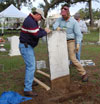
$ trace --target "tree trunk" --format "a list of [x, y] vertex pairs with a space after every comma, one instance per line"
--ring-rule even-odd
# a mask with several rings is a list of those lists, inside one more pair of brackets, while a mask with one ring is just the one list
[[89, 0], [89, 7], [90, 19], [90, 26], [93, 26], [94, 22], [93, 24], [93, 19], [92, 6], [92, 0]]
[[21, 2], [22, 1], [18, 0], [18, 8], [20, 11], [20, 6]]

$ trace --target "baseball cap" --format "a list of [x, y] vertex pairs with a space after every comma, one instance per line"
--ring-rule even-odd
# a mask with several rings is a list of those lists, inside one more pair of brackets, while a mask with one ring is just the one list
[[74, 16], [74, 17], [76, 20], [80, 18], [80, 14], [78, 13], [77, 12]]
[[35, 10], [35, 11], [41, 15], [43, 19], [45, 19], [43, 10], [42, 10], [38, 8]]

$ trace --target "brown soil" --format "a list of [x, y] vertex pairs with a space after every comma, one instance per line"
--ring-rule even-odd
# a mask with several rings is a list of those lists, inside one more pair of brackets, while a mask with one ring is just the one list
[[[79, 75], [78, 76], [78, 72], [76, 76], [71, 76], [71, 81], [70, 86], [67, 93], [65, 90], [65, 93], [59, 93], [59, 91], [55, 89], [56, 90], [51, 90], [47, 91], [43, 88], [39, 86], [40, 85], [34, 87], [34, 90], [38, 93], [38, 97], [36, 97], [29, 101], [27, 101], [23, 103], [20, 104], [100, 104], [100, 79], [99, 81], [100, 77], [100, 69], [99, 71], [98, 67], [94, 66], [89, 66], [84, 68], [87, 70], [89, 77], [89, 81], [84, 83], [80, 81], [82, 80], [81, 79]], [[43, 78], [44, 82], [48, 83], [46, 78]], [[61, 83], [61, 81], [58, 86], [63, 83]], [[65, 82], [67, 81], [63, 82], [64, 83], [67, 83]]]
[[[100, 104], [100, 68], [99, 68], [100, 66], [88, 66], [84, 68], [87, 70], [89, 77], [89, 81], [84, 83], [82, 82], [80, 77], [76, 70], [75, 74], [71, 73], [70, 86], [66, 88], [67, 91], [59, 93], [59, 91], [60, 90], [56, 89], [57, 85], [54, 89], [47, 91], [42, 87], [39, 85], [33, 87], [33, 90], [37, 92], [38, 93], [38, 97], [35, 97], [31, 100], [21, 103], [22, 104]], [[15, 91], [23, 95], [24, 81], [24, 68], [20, 69], [13, 72], [8, 74], [9, 73], [1, 73], [1, 74], [4, 79], [4, 80], [0, 81], [0, 83], [5, 83], [5, 89], [8, 90], [12, 87], [11, 84], [14, 85], [16, 85]], [[50, 80], [47, 78], [40, 76], [41, 81], [42, 81], [48, 85], [49, 87], [50, 85]], [[66, 81], [64, 80], [62, 84], [61, 80], [59, 84], [57, 81], [58, 86], [59, 86], [64, 83], [65, 85]], [[70, 69], [74, 70], [72, 66]], [[11, 81], [8, 81], [8, 79], [11, 79]]]

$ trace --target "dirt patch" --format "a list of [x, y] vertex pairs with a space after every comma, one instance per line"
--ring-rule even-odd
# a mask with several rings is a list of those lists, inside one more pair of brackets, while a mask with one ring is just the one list
[[56, 91], [54, 92], [61, 94], [59, 95], [66, 93], [70, 92], [69, 91], [70, 85], [70, 75], [69, 75], [55, 79], [51, 81], [51, 86], [52, 90]]
[[[81, 79], [78, 73], [71, 73], [71, 77], [70, 81], [71, 81], [69, 89], [67, 86], [67, 88], [68, 92], [65, 91], [65, 93], [60, 93], [59, 94], [58, 89], [55, 88], [63, 83], [60, 82], [54, 81], [54, 83], [57, 82], [57, 85], [56, 87], [54, 88], [55, 90], [51, 89], [52, 90], [47, 91], [39, 85], [33, 87], [33, 90], [37, 92], [38, 93], [38, 97], [33, 98], [32, 100], [21, 103], [22, 104], [100, 104], [100, 70], [99, 66], [88, 66], [84, 68], [87, 70], [89, 77], [89, 81], [85, 83], [81, 82]], [[8, 74], [8, 73], [1, 72], [0, 76], [4, 79], [0, 80], [0, 90], [3, 92], [8, 90], [12, 90], [12, 89], [17, 92], [23, 95], [24, 81], [24, 79], [25, 71], [23, 67], [22, 69], [18, 70], [15, 71]], [[49, 79], [42, 76], [39, 76], [41, 80], [49, 86], [50, 86], [50, 81]], [[66, 80], [63, 81], [64, 84], [68, 81]], [[2, 85], [6, 86], [4, 87], [6, 88], [2, 88]], [[74, 70], [73, 67], [70, 69]], [[63, 91], [63, 88], [62, 89]]]
[[[25, 103], [30, 104], [100, 104], [100, 80], [99, 82], [100, 74], [100, 69], [99, 71], [98, 66], [89, 66], [84, 68], [87, 70], [89, 77], [89, 82], [86, 82], [84, 83], [80, 81], [82, 80], [76, 77], [77, 75], [76, 76], [72, 76], [70, 85], [69, 92], [63, 94], [59, 94], [56, 89], [54, 90], [47, 91], [38, 85], [39, 86], [34, 87], [34, 89], [38, 94], [39, 96], [35, 98], [34, 98], [30, 101], [28, 101], [21, 104], [27, 104]], [[66, 83], [66, 81], [63, 82]], [[61, 84], [60, 82], [59, 85]], [[75, 77], [77, 78], [74, 78]], [[57, 83], [58, 85], [58, 82]]]

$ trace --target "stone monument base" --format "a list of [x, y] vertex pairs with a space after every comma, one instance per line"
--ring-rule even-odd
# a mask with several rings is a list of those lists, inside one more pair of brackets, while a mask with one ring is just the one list
[[66, 75], [68, 76], [65, 76], [52, 80], [51, 83], [52, 90], [56, 92], [61, 94], [62, 92], [62, 94], [67, 93], [69, 92], [70, 84], [70, 75]]
[[10, 50], [9, 55], [10, 56], [16, 56], [21, 55], [19, 50], [13, 51], [15, 50]]

